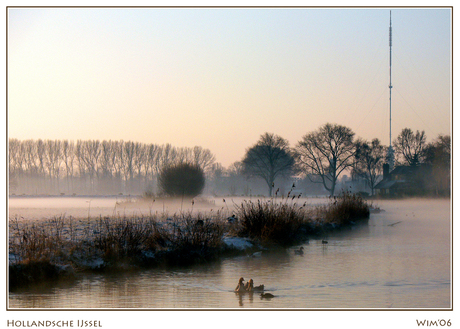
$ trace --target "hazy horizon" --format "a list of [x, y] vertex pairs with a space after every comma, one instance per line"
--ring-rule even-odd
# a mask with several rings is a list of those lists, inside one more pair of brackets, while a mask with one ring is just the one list
[[[8, 8], [8, 137], [17, 139], [120, 140], [162, 145], [168, 143], [177, 147], [201, 146], [210, 150], [224, 167], [241, 160], [247, 148], [253, 145], [264, 132], [271, 132], [286, 138], [292, 147], [307, 133], [328, 122], [349, 126], [357, 136], [367, 139], [379, 138], [383, 144], [389, 145], [389, 46], [388, 35], [391, 8], [73, 8]], [[392, 102], [392, 134], [394, 139], [406, 126], [414, 130], [425, 130], [429, 142], [441, 134], [451, 134], [451, 8], [397, 8], [391, 10], [393, 31]]]

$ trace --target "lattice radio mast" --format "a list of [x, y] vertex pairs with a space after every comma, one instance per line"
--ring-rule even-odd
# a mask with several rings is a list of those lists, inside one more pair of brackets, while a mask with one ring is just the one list
[[392, 118], [392, 107], [391, 109], [392, 102], [391, 104], [392, 98], [392, 87], [393, 89], [392, 82], [392, 30], [391, 13], [391, 9], [390, 11], [390, 15], [389, 38], [389, 140], [389, 146], [387, 156], [387, 160], [389, 167], [390, 171], [393, 169], [394, 165], [394, 151], [392, 147], [392, 132], [391, 128]]

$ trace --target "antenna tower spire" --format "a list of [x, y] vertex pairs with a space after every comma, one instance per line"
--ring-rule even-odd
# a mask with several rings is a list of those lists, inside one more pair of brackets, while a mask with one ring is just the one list
[[391, 100], [392, 102], [392, 87], [393, 89], [392, 82], [392, 28], [391, 13], [391, 9], [390, 11], [390, 15], [389, 38], [389, 146], [387, 156], [387, 161], [389, 165], [391, 171], [392, 170], [394, 166], [394, 152], [392, 146], [392, 133], [391, 129], [392, 115]]

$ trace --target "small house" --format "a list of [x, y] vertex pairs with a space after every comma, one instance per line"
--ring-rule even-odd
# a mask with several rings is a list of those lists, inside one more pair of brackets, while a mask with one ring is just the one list
[[430, 189], [431, 166], [426, 165], [408, 166], [396, 166], [390, 173], [388, 164], [385, 164], [383, 170], [383, 179], [375, 187], [376, 193], [381, 196], [392, 196], [415, 195], [423, 194]]

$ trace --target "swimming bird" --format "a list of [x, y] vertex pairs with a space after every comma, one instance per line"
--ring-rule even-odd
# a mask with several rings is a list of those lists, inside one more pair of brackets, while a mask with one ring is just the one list
[[261, 298], [271, 298], [275, 297], [273, 294], [269, 293], [261, 293]]
[[322, 242], [322, 244], [328, 244], [328, 241], [323, 239]]
[[262, 256], [262, 251], [257, 252], [253, 253], [250, 257], [257, 258]]
[[228, 223], [234, 223], [238, 221], [238, 220], [235, 215], [236, 214], [232, 214], [232, 216], [228, 217], [227, 220]]
[[248, 292], [259, 292], [264, 290], [264, 286], [263, 284], [258, 286], [254, 287], [254, 284], [253, 279], [250, 279], [245, 286]]
[[238, 282], [238, 284], [236, 288], [235, 287], [235, 292], [246, 292], [246, 290], [245, 286], [243, 282], [244, 282], [244, 278], [242, 277], [241, 277]]
[[295, 254], [299, 255], [303, 255], [304, 251], [302, 250], [304, 250], [303, 246], [301, 247], [299, 248], [301, 249], [295, 250], [294, 249]]

